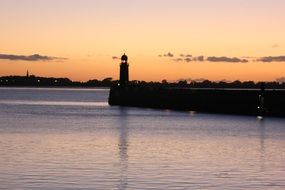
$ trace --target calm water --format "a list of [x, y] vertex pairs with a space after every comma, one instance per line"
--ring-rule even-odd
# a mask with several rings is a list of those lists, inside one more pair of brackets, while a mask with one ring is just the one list
[[77, 89], [22, 89], [0, 88], [0, 189], [131, 189], [246, 189], [285, 189], [285, 119], [269, 118], [261, 120], [255, 117], [213, 115], [145, 109], [111, 107], [107, 105], [108, 90], [100, 89], [81, 90]]

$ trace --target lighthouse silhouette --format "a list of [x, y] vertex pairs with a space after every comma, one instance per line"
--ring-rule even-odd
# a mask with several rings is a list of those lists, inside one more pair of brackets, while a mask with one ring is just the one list
[[124, 56], [123, 54], [121, 58], [120, 71], [120, 86], [125, 86], [129, 81], [129, 68], [128, 57], [125, 53]]

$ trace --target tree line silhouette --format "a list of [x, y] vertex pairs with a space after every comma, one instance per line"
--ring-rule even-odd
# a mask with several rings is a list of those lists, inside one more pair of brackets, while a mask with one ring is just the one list
[[[73, 81], [68, 78], [41, 77], [32, 75], [30, 76], [6, 76], [0, 77], [0, 86], [13, 87], [110, 87], [118, 85], [119, 81], [118, 80], [114, 80], [110, 77], [100, 80], [95, 79], [84, 82]], [[150, 82], [134, 80], [128, 83], [129, 86], [134, 86], [149, 87], [158, 88], [162, 87], [169, 88], [231, 88], [254, 89], [259, 89], [264, 83], [267, 89], [285, 89], [285, 82], [278, 82], [274, 81], [270, 82], [262, 82], [246, 81], [242, 82], [242, 81], [227, 82], [223, 81], [217, 82], [208, 80], [200, 81], [190, 81], [182, 80], [173, 82], [169, 82], [166, 80], [159, 82]]]

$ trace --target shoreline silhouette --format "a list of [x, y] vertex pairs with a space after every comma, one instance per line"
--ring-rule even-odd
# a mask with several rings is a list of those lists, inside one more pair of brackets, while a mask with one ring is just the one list
[[[285, 90], [285, 83], [281, 83], [276, 81], [269, 82], [239, 81], [227, 82], [221, 81], [217, 82], [208, 80], [200, 81], [193, 81], [189, 82], [185, 80], [179, 80], [174, 82], [170, 82], [163, 80], [160, 82], [156, 82], [150, 81], [150, 82], [135, 80], [127, 82], [129, 86], [137, 86], [153, 88], [162, 88], [160, 87], [168, 88], [191, 88], [200, 89], [198, 88], [207, 89], [259, 89], [264, 82], [266, 89], [279, 90]], [[27, 76], [4, 76], [0, 77], [0, 87], [83, 87], [106, 87], [110, 88], [117, 85], [121, 80], [113, 80], [113, 78], [109, 77], [102, 80], [95, 79], [89, 80], [85, 82], [73, 81], [71, 79], [62, 77], [58, 78], [54, 77], [43, 77], [33, 75]]]

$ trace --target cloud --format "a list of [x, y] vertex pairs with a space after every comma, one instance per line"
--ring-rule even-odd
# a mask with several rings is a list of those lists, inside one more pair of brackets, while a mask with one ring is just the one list
[[273, 47], [271, 48], [277, 48], [281, 47], [277, 44], [275, 44], [271, 46]]
[[195, 57], [194, 60], [194, 61], [198, 61], [203, 62], [204, 60], [204, 56], [197, 56], [199, 57]]
[[169, 52], [170, 53], [164, 54], [164, 57], [174, 57], [174, 54], [173, 54]]
[[240, 63], [259, 62], [285, 62], [285, 56], [278, 56], [258, 57], [252, 57], [248, 56], [238, 57], [216, 56], [211, 56], [209, 57], [201, 55], [202, 56], [195, 56], [188, 54], [179, 54], [179, 56], [173, 56], [175, 55], [169, 52], [170, 53], [158, 55], [160, 56], [158, 57], [165, 57], [172, 58], [171, 60], [175, 62], [188, 62], [186, 63], [195, 62], [206, 62], [204, 61], [210, 62], [214, 62], [219, 63], [217, 62], [232, 63]]
[[180, 54], [180, 57], [188, 57], [189, 58], [193, 56], [190, 54], [185, 54], [187, 55], [183, 54]]
[[285, 56], [270, 56], [268, 57], [263, 57], [257, 60], [257, 61], [264, 62], [285, 62]]
[[184, 61], [189, 62], [193, 61], [191, 60], [193, 59], [188, 57], [184, 59]]
[[115, 56], [113, 56], [112, 59], [115, 60], [119, 59], [119, 57]]
[[45, 56], [37, 54], [25, 56], [26, 55], [20, 55], [4, 54], [0, 54], [0, 59], [4, 60], [21, 61], [49, 61], [62, 60], [66, 60], [66, 58], [53, 57], [49, 56]]
[[159, 57], [172, 57], [170, 58], [174, 57], [174, 54], [173, 54], [169, 52], [169, 53], [163, 55], [159, 55]]
[[[176, 62], [180, 62], [183, 61], [188, 63], [191, 62], [202, 62], [206, 61], [213, 62], [220, 62], [237, 63], [245, 63], [249, 62], [249, 60], [244, 58], [240, 58], [234, 57], [234, 58], [223, 56], [225, 57], [215, 57], [217, 56], [207, 57], [202, 55], [200, 56], [196, 56], [196, 57], [190, 54], [180, 54], [178, 58], [172, 59], [172, 60]], [[170, 53], [162, 55], [158, 55], [161, 57], [174, 57], [174, 55]]]
[[207, 61], [212, 62], [221, 62], [236, 63], [245, 63], [250, 62], [246, 59], [241, 59], [236, 57], [232, 58], [228, 57], [216, 57], [212, 56], [214, 57], [209, 57], [208, 56]]
[[175, 58], [177, 59], [173, 59], [173, 61], [178, 62], [180, 62], [184, 60], [181, 58]]
[[183, 60], [182, 58], [172, 59], [175, 61], [184, 61], [190, 63], [188, 62], [198, 61], [203, 62], [204, 60], [204, 56], [192, 57], [192, 54], [190, 58], [190, 56], [184, 56]]
[[259, 57], [247, 56], [244, 56], [240, 58], [244, 59], [257, 59]]

